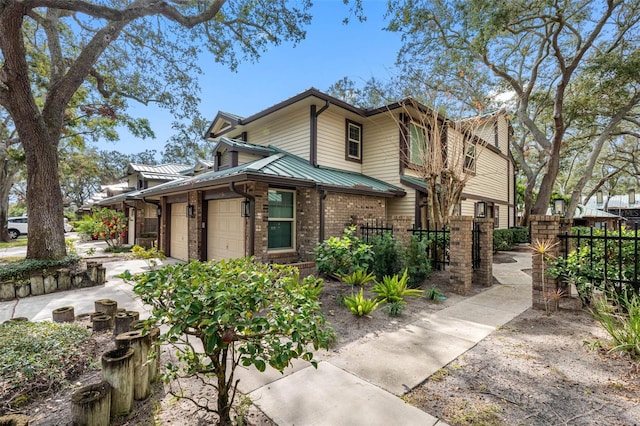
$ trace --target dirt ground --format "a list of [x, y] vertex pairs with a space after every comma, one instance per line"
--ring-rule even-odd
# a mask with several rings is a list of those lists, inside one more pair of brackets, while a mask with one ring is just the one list
[[[580, 311], [575, 301], [565, 301], [560, 311], [550, 315], [530, 309], [494, 333], [403, 397], [406, 401], [452, 425], [560, 425], [640, 425], [639, 363], [626, 356], [607, 352], [607, 337], [587, 313]], [[446, 273], [436, 272], [423, 284], [422, 289], [437, 287], [446, 299], [438, 303], [422, 298], [410, 298], [402, 316], [391, 317], [381, 308], [367, 317], [357, 318], [341, 304], [342, 297], [352, 292], [349, 287], [339, 282], [327, 281], [322, 296], [323, 310], [338, 336], [336, 344], [328, 353], [318, 353], [319, 360], [329, 358], [344, 345], [358, 339], [371, 339], [383, 332], [392, 331], [416, 320], [419, 314], [438, 311], [465, 298], [450, 292]], [[186, 400], [177, 400], [169, 391], [169, 386], [158, 382], [152, 388], [152, 396], [145, 401], [137, 402], [132, 415], [112, 423], [118, 425], [208, 425], [216, 423], [214, 415], [196, 411], [192, 403]], [[22, 411], [32, 417], [31, 425], [70, 425], [70, 394], [77, 386], [98, 381], [100, 373], [94, 370], [74, 380], [71, 388], [34, 402]], [[263, 426], [274, 425], [263, 413], [242, 398], [237, 399], [241, 403], [245, 424]], [[215, 403], [215, 394], [194, 380], [181, 382], [182, 390], [210, 396], [211, 404]], [[109, 335], [97, 335], [99, 346], [108, 350], [112, 343]], [[499, 253], [495, 262], [510, 262], [509, 253]], [[165, 353], [163, 360], [167, 362], [169, 354]], [[473, 293], [483, 291], [477, 287]]]

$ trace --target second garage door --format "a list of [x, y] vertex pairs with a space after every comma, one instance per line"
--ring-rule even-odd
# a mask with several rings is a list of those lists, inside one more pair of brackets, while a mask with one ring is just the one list
[[188, 261], [188, 219], [186, 213], [187, 207], [187, 203], [173, 203], [171, 207], [170, 238], [170, 257], [186, 261]]
[[208, 207], [207, 230], [207, 254], [208, 260], [215, 259], [222, 259], [245, 257], [244, 219], [241, 215], [241, 206], [242, 198], [235, 198], [233, 199], [215, 200], [209, 201]]

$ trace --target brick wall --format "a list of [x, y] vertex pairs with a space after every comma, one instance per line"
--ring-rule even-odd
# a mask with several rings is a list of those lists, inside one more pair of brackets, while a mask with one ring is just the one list
[[415, 221], [413, 216], [393, 216], [391, 220], [391, 224], [394, 230], [393, 233], [394, 238], [402, 243], [406, 248], [409, 242], [412, 235], [408, 230], [411, 229]]
[[205, 218], [203, 218], [203, 212], [202, 195], [201, 191], [190, 191], [188, 194], [188, 205], [192, 205], [195, 206], [195, 217], [188, 217], [188, 253], [189, 259], [205, 260], [207, 259], [201, 259], [202, 245], [207, 243], [205, 239], [203, 242], [202, 233], [202, 229], [201, 225]]
[[320, 196], [319, 192], [308, 188], [302, 188], [297, 191], [296, 202], [297, 249], [300, 261], [313, 261], [313, 251], [319, 240], [319, 204]]
[[493, 261], [493, 240], [494, 218], [486, 218], [484, 219], [474, 219], [479, 229], [479, 238], [480, 262], [478, 267], [473, 274], [473, 282], [484, 287], [492, 286], [493, 281], [493, 273], [492, 269]]
[[325, 202], [325, 230], [324, 237], [327, 239], [332, 236], [341, 236], [346, 226], [360, 224], [368, 220], [386, 221], [386, 200], [381, 197], [373, 197], [358, 195], [335, 193], [328, 193]]
[[545, 256], [541, 252], [543, 246], [546, 246], [545, 255], [555, 257], [559, 252], [559, 247], [557, 235], [560, 233], [560, 218], [556, 216], [532, 215], [530, 220], [532, 255], [532, 304], [534, 309], [547, 309], [549, 300], [551, 296], [549, 293], [556, 290], [558, 286], [557, 280], [545, 274], [546, 264]]
[[473, 272], [472, 257], [472, 233], [473, 217], [467, 216], [457, 216], [451, 218], [450, 223], [450, 283], [455, 291], [460, 294], [467, 295], [471, 289]]

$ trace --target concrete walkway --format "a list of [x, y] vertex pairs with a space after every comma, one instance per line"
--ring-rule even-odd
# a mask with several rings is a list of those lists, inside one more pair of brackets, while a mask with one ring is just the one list
[[[475, 345], [499, 326], [505, 324], [531, 306], [531, 278], [521, 270], [531, 268], [531, 254], [526, 251], [512, 253], [517, 263], [493, 264], [493, 274], [500, 284], [435, 313], [425, 312], [421, 319], [394, 332], [386, 333], [365, 342], [354, 341], [342, 349], [340, 353], [321, 362], [316, 370], [307, 363], [296, 362], [282, 374], [274, 370], [258, 374], [248, 369], [238, 368], [239, 386], [267, 416], [280, 426], [291, 425], [445, 425], [442, 421], [404, 402], [400, 397]], [[118, 306], [140, 311], [143, 318], [148, 311], [131, 292], [131, 285], [113, 277], [126, 269], [135, 272], [143, 270], [144, 261], [106, 262], [108, 282], [102, 286], [40, 296], [0, 303], [0, 322], [12, 317], [24, 316], [32, 320], [50, 319], [52, 310], [63, 306], [74, 305], [76, 314], [93, 311], [93, 301], [102, 298], [118, 300]]]

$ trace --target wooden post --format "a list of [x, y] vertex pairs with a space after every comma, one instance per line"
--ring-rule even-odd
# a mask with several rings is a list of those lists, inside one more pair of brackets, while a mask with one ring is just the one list
[[81, 426], [108, 426], [110, 423], [111, 386], [105, 381], [99, 383], [86, 386], [79, 389], [71, 395], [73, 424]]
[[160, 331], [159, 327], [154, 327], [149, 330], [149, 334], [151, 351], [149, 355], [150, 360], [149, 364], [149, 378], [151, 383], [155, 382], [159, 375], [160, 359], [161, 352], [160, 351], [161, 346], [159, 341]]
[[133, 311], [127, 310], [126, 312], [132, 316], [133, 317], [133, 321], [136, 321], [140, 319], [140, 313], [137, 311]]
[[96, 332], [104, 331], [109, 329], [110, 327], [111, 318], [109, 315], [103, 314], [102, 315], [98, 315], [92, 316], [92, 323], [93, 331]]
[[114, 335], [118, 335], [130, 331], [130, 325], [134, 317], [127, 312], [121, 312], [116, 314], [115, 319]]
[[117, 312], [117, 302], [113, 300], [107, 299], [99, 299], [94, 302], [95, 310], [97, 312], [103, 312], [111, 317], [110, 327], [113, 328], [114, 326], [114, 318]]
[[148, 357], [150, 346], [150, 340], [148, 335], [144, 335], [141, 329], [117, 335], [115, 339], [117, 348], [130, 347], [134, 349], [133, 363], [134, 365], [134, 399], [139, 400], [144, 400], [149, 396], [150, 392], [149, 369], [147, 365]]
[[52, 317], [53, 321], [57, 323], [66, 322], [74, 322], [75, 319], [74, 308], [73, 306], [68, 306], [66, 307], [59, 308], [52, 311]]
[[113, 350], [104, 353], [101, 358], [102, 366], [102, 379], [111, 385], [111, 407], [110, 412], [112, 417], [125, 415], [131, 412], [133, 406], [134, 388], [134, 366], [133, 361], [134, 349], [130, 347], [124, 347]]

